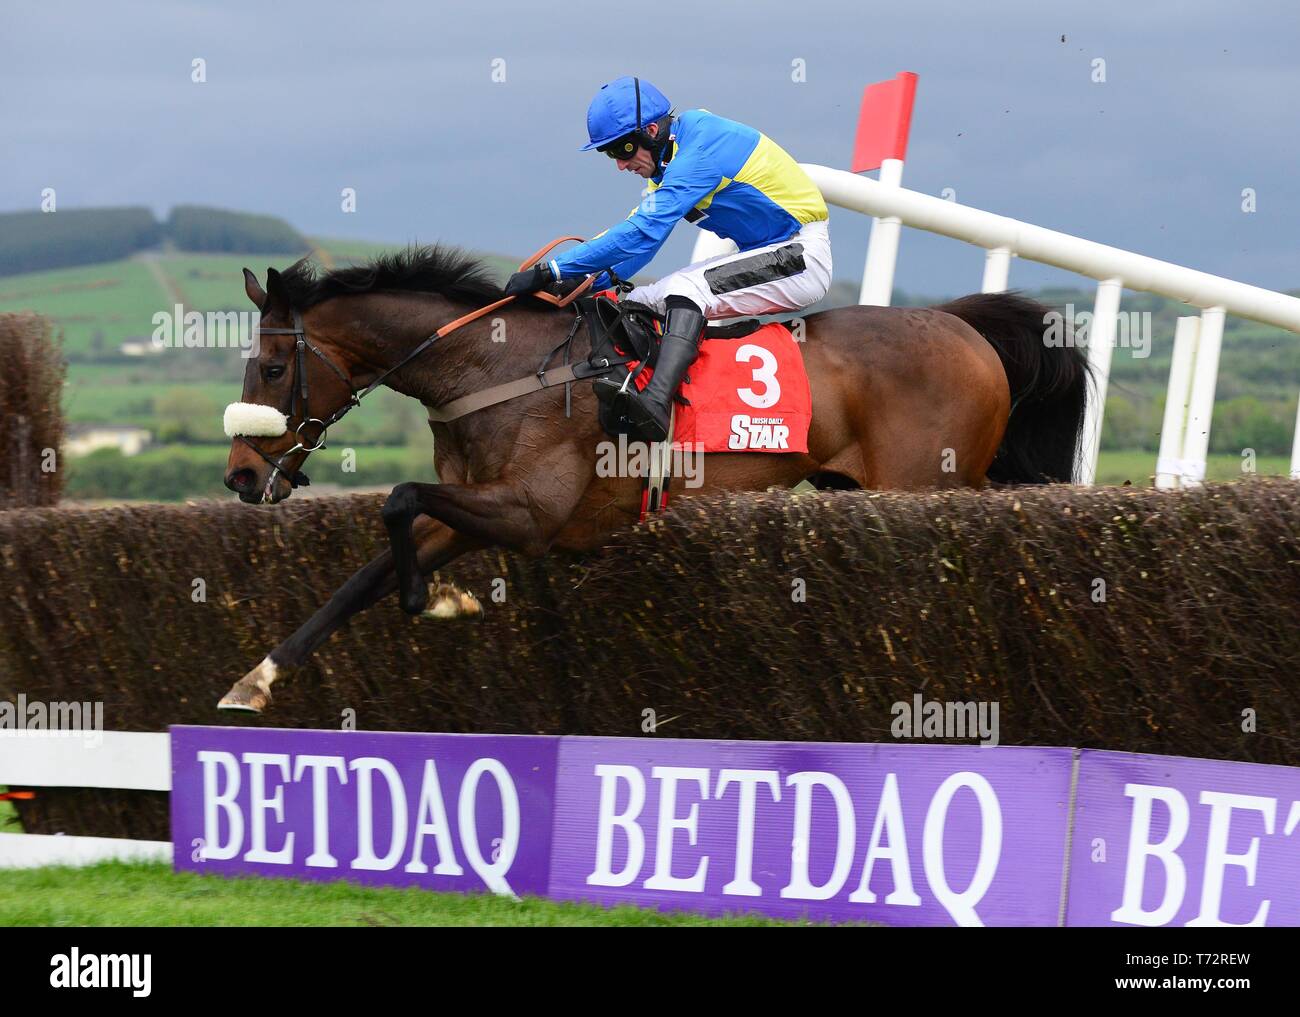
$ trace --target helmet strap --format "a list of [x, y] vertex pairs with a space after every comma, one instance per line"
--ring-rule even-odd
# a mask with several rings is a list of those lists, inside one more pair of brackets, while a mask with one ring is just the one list
[[[634, 77], [636, 116], [634, 130], [638, 143], [650, 152], [657, 168], [660, 162], [664, 148], [668, 140], [668, 130], [661, 130], [658, 138], [651, 136], [647, 129], [648, 125], [642, 125], [641, 100], [639, 86], [639, 78]], [[666, 116], [671, 117], [673, 111], [671, 109]]]

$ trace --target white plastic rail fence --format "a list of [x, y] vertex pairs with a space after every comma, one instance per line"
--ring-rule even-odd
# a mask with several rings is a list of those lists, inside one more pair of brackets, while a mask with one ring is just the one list
[[[22, 732], [0, 732], [0, 786], [33, 787], [39, 796], [41, 788], [66, 787], [169, 791], [171, 787], [170, 742], [167, 733], [81, 732]], [[21, 868], [51, 865], [84, 865], [112, 859], [172, 860], [171, 842], [75, 836], [0, 833], [0, 868]]]

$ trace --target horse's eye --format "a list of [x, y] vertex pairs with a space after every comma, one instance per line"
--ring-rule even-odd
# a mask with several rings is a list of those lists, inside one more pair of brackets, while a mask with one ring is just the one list
[[265, 375], [268, 380], [276, 380], [283, 376], [285, 369], [282, 365], [271, 365], [265, 369]]

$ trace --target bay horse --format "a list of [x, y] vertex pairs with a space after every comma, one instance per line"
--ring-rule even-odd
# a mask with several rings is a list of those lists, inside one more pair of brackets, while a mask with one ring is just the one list
[[[1049, 309], [1015, 293], [970, 295], [932, 308], [846, 307], [806, 315], [801, 348], [814, 403], [806, 453], [731, 452], [704, 455], [703, 485], [674, 491], [674, 497], [794, 486], [807, 479], [816, 487], [908, 490], [1072, 481], [1080, 446], [1088, 374], [1082, 350], [1044, 341]], [[513, 301], [432, 341], [434, 330], [504, 296], [481, 262], [452, 248], [423, 247], [321, 274], [304, 259], [283, 272], [269, 269], [265, 287], [245, 268], [245, 291], [262, 316], [260, 349], [246, 364], [242, 398], [245, 411], [279, 418], [279, 425], [233, 437], [224, 483], [246, 503], [279, 502], [305, 479], [299, 471], [307, 456], [323, 443], [323, 428], [356, 403], [359, 389], [380, 383], [434, 408], [532, 374], [575, 327], [574, 314], [536, 298]], [[438, 483], [402, 483], [394, 487], [381, 512], [391, 546], [353, 575], [315, 614], [234, 685], [218, 707], [259, 713], [270, 703], [271, 684], [299, 665], [348, 619], [395, 591], [408, 615], [427, 611], [428, 575], [469, 551], [496, 546], [535, 556], [552, 549], [588, 552], [640, 516], [640, 478], [599, 476], [596, 466], [603, 433], [591, 384], [544, 387], [432, 426]], [[449, 586], [440, 588], [433, 616], [452, 616], [480, 611], [474, 599]], [[587, 357], [592, 341], [583, 329], [572, 337], [573, 361]]]

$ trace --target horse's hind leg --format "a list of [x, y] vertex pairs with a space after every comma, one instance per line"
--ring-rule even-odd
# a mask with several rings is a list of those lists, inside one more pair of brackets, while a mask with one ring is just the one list
[[[386, 550], [359, 570], [303, 625], [268, 654], [259, 665], [242, 678], [218, 704], [218, 709], [260, 713], [269, 703], [271, 685], [286, 672], [303, 664], [316, 648], [355, 615], [393, 592], [398, 587], [391, 550]], [[412, 529], [418, 572], [425, 575], [445, 565], [460, 555], [479, 546], [478, 542], [457, 533], [431, 519], [423, 519]]]

